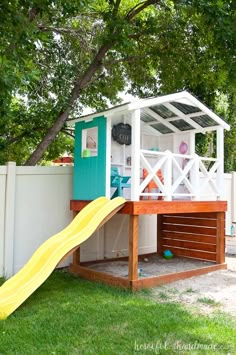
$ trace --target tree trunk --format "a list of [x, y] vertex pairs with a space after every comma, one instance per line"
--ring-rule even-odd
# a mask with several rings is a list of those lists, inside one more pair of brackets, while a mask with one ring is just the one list
[[44, 153], [60, 131], [64, 125], [68, 118], [70, 112], [75, 102], [79, 97], [81, 90], [85, 88], [94, 75], [101, 66], [102, 64], [102, 60], [105, 56], [108, 50], [113, 46], [113, 42], [111, 42], [102, 46], [95, 57], [88, 69], [85, 73], [82, 78], [77, 77], [67, 108], [61, 113], [59, 115], [52, 126], [51, 126], [46, 135], [24, 165], [27, 166], [32, 166], [37, 164], [42, 157]]
[[[76, 100], [78, 99], [81, 92], [89, 83], [97, 71], [102, 65], [102, 61], [107, 53], [113, 46], [116, 41], [117, 30], [114, 28], [110, 35], [111, 40], [107, 43], [101, 46], [94, 59], [83, 76], [76, 79], [74, 87], [71, 93], [71, 97], [68, 104], [67, 108], [61, 113], [59, 115], [52, 126], [50, 128], [45, 136], [31, 156], [24, 165], [36, 165], [42, 157], [44, 153], [60, 131], [68, 118], [70, 112]], [[132, 19], [139, 13], [151, 5], [158, 3], [161, 0], [147, 0], [134, 6], [128, 13], [125, 18], [127, 22], [131, 22]], [[119, 6], [121, 1], [117, 0], [114, 9], [113, 15], [116, 16], [118, 12]]]
[[40, 143], [36, 149], [29, 158], [24, 165], [27, 166], [33, 166], [37, 164], [38, 162], [42, 157], [44, 153], [60, 131], [65, 123], [68, 117], [71, 107], [68, 107], [64, 112], [59, 115], [57, 119], [52, 126], [51, 126], [46, 135]]

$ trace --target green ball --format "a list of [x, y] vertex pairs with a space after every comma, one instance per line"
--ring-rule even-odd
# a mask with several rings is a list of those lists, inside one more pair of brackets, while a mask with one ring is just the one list
[[166, 259], [172, 259], [174, 255], [173, 254], [170, 250], [169, 251], [168, 249], [163, 252], [163, 257]]

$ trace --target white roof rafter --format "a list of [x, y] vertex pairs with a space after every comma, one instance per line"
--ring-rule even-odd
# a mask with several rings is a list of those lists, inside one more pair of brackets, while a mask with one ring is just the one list
[[194, 128], [200, 130], [204, 128], [202, 127], [198, 124], [192, 120], [181, 111], [174, 106], [170, 103], [165, 103], [164, 106], [167, 107], [167, 108], [178, 116], [178, 118], [182, 119], [188, 123]]
[[[156, 119], [156, 122], [154, 123], [158, 123], [158, 122], [163, 124], [174, 132], [176, 133], [180, 133], [181, 131], [179, 129], [172, 125], [158, 114], [152, 110], [148, 107], [147, 107], [144, 109], [148, 114], [149, 115]], [[153, 124], [153, 122], [149, 122], [146, 124]]]
[[[142, 99], [129, 103], [123, 104], [106, 110], [102, 112], [98, 112], [84, 116], [74, 120], [68, 121], [68, 123], [73, 123], [77, 121], [88, 120], [104, 115], [106, 118], [112, 119], [122, 114], [126, 115], [130, 112], [139, 109], [152, 118], [146, 122], [144, 116], [142, 121], [146, 126], [150, 126], [153, 130], [157, 130], [152, 125], [160, 123], [173, 132], [173, 133], [160, 131], [161, 134], [172, 134], [190, 131], [200, 132], [204, 133], [204, 132], [216, 130], [220, 127], [229, 131], [230, 126], [222, 119], [196, 98], [186, 91], [173, 94], [157, 97], [156, 98]], [[191, 125], [194, 129], [181, 129], [181, 123], [176, 122], [175, 126], [170, 123], [181, 119], [184, 120], [187, 125]], [[162, 106], [167, 110], [167, 117], [161, 116]], [[160, 108], [160, 114], [157, 112]], [[169, 117], [168, 118], [168, 110], [169, 111]], [[183, 112], [181, 109], [183, 106]]]

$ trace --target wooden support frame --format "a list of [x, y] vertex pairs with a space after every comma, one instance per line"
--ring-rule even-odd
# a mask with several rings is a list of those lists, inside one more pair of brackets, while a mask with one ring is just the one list
[[162, 232], [161, 225], [162, 227], [163, 216], [161, 215], [157, 215], [157, 253], [158, 255], [162, 255], [163, 251], [162, 244]]
[[222, 238], [222, 235], [225, 235], [225, 216], [224, 212], [218, 212], [217, 215], [216, 237], [216, 263], [221, 264], [225, 262], [225, 238]]
[[136, 281], [133, 281], [131, 287], [129, 287], [133, 290], [139, 290], [144, 288], [148, 288], [158, 286], [177, 281], [196, 276], [198, 276], [219, 270], [223, 270], [227, 268], [227, 264], [222, 264], [218, 265], [215, 265], [204, 267], [198, 269], [194, 269], [180, 272], [163, 275], [160, 275], [155, 277], [151, 277], [144, 279], [140, 279]]
[[130, 281], [137, 280], [138, 278], [138, 239], [139, 219], [138, 215], [131, 215], [130, 217], [129, 232], [129, 269], [128, 278]]
[[[80, 254], [79, 249], [74, 252], [72, 265], [70, 267], [70, 271], [92, 281], [100, 282], [119, 287], [135, 290], [156, 286], [186, 278], [196, 276], [218, 270], [226, 269], [225, 258], [225, 244], [224, 240], [225, 222], [225, 213], [227, 206], [226, 201], [138, 201], [133, 202], [128, 201], [118, 213], [129, 215], [129, 245], [128, 268], [128, 277], [120, 277], [92, 269], [89, 269], [89, 263], [83, 263], [80, 266]], [[174, 254], [186, 257], [211, 261], [212, 265], [202, 267], [195, 269], [162, 275], [158, 275], [151, 277], [139, 278], [138, 271], [138, 262], [139, 216], [145, 214], [157, 214], [157, 254], [162, 255], [165, 248], [169, 248], [174, 251]], [[80, 211], [90, 201], [71, 201], [71, 209], [74, 211]]]

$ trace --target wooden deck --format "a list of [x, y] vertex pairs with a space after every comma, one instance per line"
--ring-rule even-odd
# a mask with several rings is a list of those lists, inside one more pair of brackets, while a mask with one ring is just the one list
[[[116, 276], [90, 269], [84, 265], [82, 266], [80, 262], [79, 247], [74, 253], [72, 265], [70, 267], [71, 272], [79, 275], [84, 278], [117, 286], [133, 289], [138, 289], [146, 287], [150, 287], [190, 277], [207, 273], [213, 271], [226, 268], [225, 259], [225, 212], [227, 208], [227, 201], [166, 201], [145, 200], [135, 202], [127, 201], [125, 205], [118, 213], [129, 215], [129, 245], [128, 268], [128, 278]], [[152, 214], [157, 215], [158, 222], [157, 235], [157, 248], [156, 253], [161, 255], [165, 249], [171, 250], [174, 255], [182, 257], [192, 258], [200, 260], [210, 261], [212, 265], [191, 270], [144, 278], [140, 279], [138, 275], [138, 248], [139, 226], [139, 215]], [[90, 201], [71, 200], [71, 209], [76, 213], [83, 209]]]

